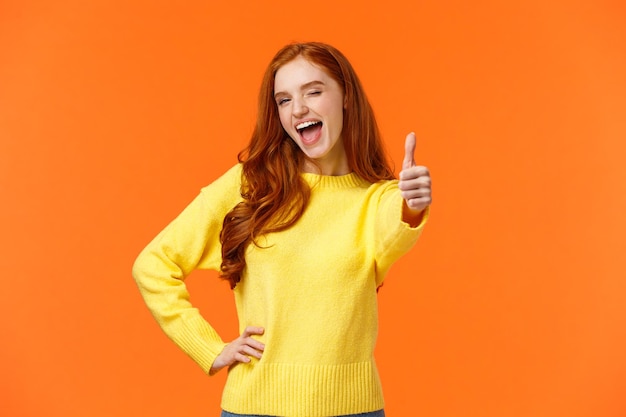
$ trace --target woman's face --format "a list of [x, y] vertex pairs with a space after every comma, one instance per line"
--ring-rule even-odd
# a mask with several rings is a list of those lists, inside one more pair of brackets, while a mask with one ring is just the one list
[[[282, 126], [291, 138], [308, 157], [316, 161], [324, 175], [341, 175], [349, 173], [349, 168], [342, 138], [344, 101], [344, 94], [340, 85], [322, 69], [299, 56], [278, 69], [275, 76], [274, 98], [277, 105]], [[305, 165], [305, 171], [316, 172], [313, 167]]]

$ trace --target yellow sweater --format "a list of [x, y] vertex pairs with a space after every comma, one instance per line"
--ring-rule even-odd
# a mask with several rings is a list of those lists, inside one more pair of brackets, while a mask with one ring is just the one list
[[[370, 184], [354, 174], [331, 176], [301, 174], [313, 189], [309, 205], [300, 220], [288, 230], [267, 235], [259, 241], [263, 249], [250, 244], [246, 252], [247, 267], [234, 291], [241, 333], [246, 326], [262, 326], [266, 332], [257, 338], [266, 345], [262, 359], [231, 367], [223, 393], [222, 408], [233, 413], [304, 417], [319, 417], [361, 413], [382, 409], [384, 405], [381, 386], [373, 355], [377, 333], [377, 289], [393, 262], [410, 249], [420, 234], [427, 215], [416, 229], [401, 221], [402, 200], [395, 180]], [[198, 197], [144, 249], [134, 264], [133, 274], [147, 305], [166, 334], [207, 372], [225, 344], [220, 337], [191, 304], [184, 282], [185, 277], [196, 268], [219, 270], [221, 262], [220, 232], [224, 216], [240, 201], [241, 165], [236, 165], [220, 178], [202, 190]]]

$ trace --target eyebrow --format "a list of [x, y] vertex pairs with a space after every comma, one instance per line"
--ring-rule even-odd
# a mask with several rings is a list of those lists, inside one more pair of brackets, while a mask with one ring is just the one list
[[[325, 83], [323, 81], [319, 80], [314, 80], [309, 82], [308, 82], [300, 86], [300, 90], [304, 90], [313, 86], [318, 85], [325, 85]], [[279, 91], [274, 94], [274, 98], [282, 94], [286, 94], [285, 92]]]

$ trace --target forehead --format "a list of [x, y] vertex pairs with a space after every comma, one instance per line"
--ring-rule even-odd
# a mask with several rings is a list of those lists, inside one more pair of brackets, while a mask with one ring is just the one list
[[275, 92], [289, 91], [298, 89], [305, 84], [315, 81], [320, 81], [326, 84], [337, 84], [322, 68], [310, 62], [301, 56], [299, 56], [278, 69], [275, 76], [275, 84], [274, 88]]

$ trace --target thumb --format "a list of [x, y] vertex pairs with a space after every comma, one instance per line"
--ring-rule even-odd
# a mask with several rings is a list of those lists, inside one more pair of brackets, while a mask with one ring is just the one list
[[405, 155], [403, 160], [402, 169], [407, 169], [415, 166], [414, 156], [416, 145], [416, 138], [415, 133], [411, 132], [406, 136], [405, 143]]

